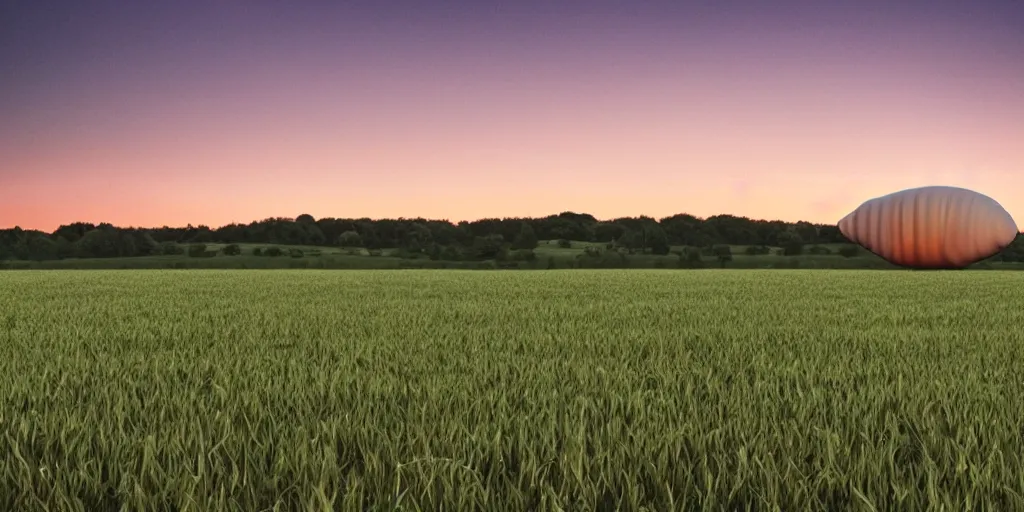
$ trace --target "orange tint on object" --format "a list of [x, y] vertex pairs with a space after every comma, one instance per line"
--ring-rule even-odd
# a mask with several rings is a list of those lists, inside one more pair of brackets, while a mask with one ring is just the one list
[[894, 264], [915, 268], [962, 268], [996, 254], [1010, 244], [1018, 234], [1017, 226], [1007, 211], [991, 197], [966, 189], [942, 186], [932, 186], [905, 190], [869, 200], [839, 221], [838, 226], [844, 236]]

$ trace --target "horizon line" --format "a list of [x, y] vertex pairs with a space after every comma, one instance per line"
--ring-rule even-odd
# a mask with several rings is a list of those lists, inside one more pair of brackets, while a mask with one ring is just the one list
[[618, 220], [649, 218], [659, 223], [663, 220], [678, 216], [689, 216], [701, 222], [718, 217], [729, 217], [746, 220], [756, 223], [776, 223], [793, 224], [806, 223], [817, 227], [824, 226], [838, 226], [838, 222], [834, 223], [820, 223], [803, 220], [789, 221], [778, 219], [756, 219], [746, 216], [727, 213], [721, 213], [704, 217], [683, 212], [667, 215], [659, 218], [644, 214], [629, 216], [621, 216], [608, 219], [600, 219], [589, 213], [566, 210], [560, 212], [537, 217], [523, 216], [488, 216], [471, 219], [428, 218], [420, 216], [412, 217], [401, 216], [393, 217], [345, 217], [325, 216], [317, 217], [310, 214], [302, 213], [296, 216], [269, 216], [247, 222], [233, 221], [215, 227], [204, 223], [174, 226], [166, 224], [161, 226], [123, 225], [119, 226], [111, 222], [80, 220], [60, 224], [49, 231], [36, 228], [25, 228], [18, 225], [0, 227], [0, 231], [8, 231], [18, 229], [25, 231], [38, 231], [50, 234], [62, 227], [78, 224], [91, 224], [96, 226], [107, 224], [120, 229], [154, 230], [163, 229], [181, 229], [205, 227], [212, 231], [234, 225], [246, 226], [270, 220], [289, 220], [293, 222], [302, 215], [310, 215], [316, 221], [330, 219], [352, 221], [367, 220], [375, 222], [382, 221], [405, 221], [446, 222], [456, 226], [462, 222], [472, 223], [486, 221], [514, 221], [541, 220], [566, 215], [589, 216], [599, 223], [620, 221]]

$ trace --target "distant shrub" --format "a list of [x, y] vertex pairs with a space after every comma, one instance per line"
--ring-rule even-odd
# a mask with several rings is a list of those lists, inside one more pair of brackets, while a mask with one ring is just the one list
[[292, 248], [290, 249], [289, 250], [289, 256], [293, 258], [301, 258], [304, 256], [304, 252], [300, 249], [296, 248]]
[[[629, 259], [626, 252], [614, 251], [603, 251], [599, 248], [594, 247], [592, 251], [585, 251], [577, 255], [572, 262], [573, 268], [625, 268], [629, 267]], [[664, 261], [661, 257], [651, 260], [654, 268], [662, 268]]]
[[264, 254], [271, 257], [278, 257], [284, 254], [281, 248], [275, 246], [265, 249]]
[[788, 241], [784, 246], [782, 250], [782, 254], [786, 256], [797, 256], [803, 254], [804, 248], [803, 244], [796, 241]]
[[860, 247], [854, 244], [845, 245], [838, 250], [838, 253], [842, 256], [848, 258], [857, 256], [860, 252]]
[[174, 242], [164, 242], [160, 244], [160, 253], [166, 255], [180, 255], [185, 253], [185, 250], [178, 243]]
[[727, 245], [715, 245], [713, 248], [714, 255], [719, 262], [721, 267], [724, 268], [728, 262], [732, 262], [733, 258], [731, 250], [731, 246]]
[[263, 256], [263, 252], [261, 248], [254, 248], [252, 252], [253, 255], [256, 256]]
[[679, 257], [678, 262], [678, 266], [681, 268], [701, 268], [704, 266], [703, 257], [703, 250], [696, 247], [686, 247]]
[[206, 244], [200, 243], [195, 244], [191, 244], [188, 249], [188, 257], [205, 257], [206, 253]]
[[564, 239], [559, 239], [557, 242], [558, 247], [567, 249], [572, 247], [572, 244], [570, 240], [566, 239], [562, 238]]
[[744, 251], [746, 255], [754, 256], [759, 255], [765, 255], [770, 254], [771, 248], [767, 246], [761, 245], [752, 245], [746, 247], [745, 251]]
[[523, 261], [532, 262], [536, 260], [536, 256], [535, 252], [531, 249], [518, 249], [511, 253], [511, 261]]
[[817, 245], [813, 245], [807, 248], [807, 253], [813, 255], [826, 255], [831, 254], [831, 250], [826, 247]]
[[230, 244], [225, 246], [222, 250], [223, 254], [227, 256], [236, 256], [241, 254], [241, 249], [238, 244]]

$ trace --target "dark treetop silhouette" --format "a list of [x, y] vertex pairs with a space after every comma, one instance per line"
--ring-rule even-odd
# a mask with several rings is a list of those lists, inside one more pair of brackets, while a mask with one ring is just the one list
[[[760, 247], [782, 247], [786, 254], [798, 254], [804, 245], [851, 243], [834, 225], [757, 220], [729, 215], [718, 215], [703, 219], [687, 214], [678, 214], [658, 220], [643, 216], [600, 221], [588, 214], [564, 212], [541, 218], [493, 218], [453, 223], [445, 220], [409, 219], [361, 219], [315, 218], [304, 213], [296, 218], [271, 218], [247, 224], [232, 224], [213, 229], [206, 226], [139, 228], [77, 222], [61, 226], [52, 233], [16, 228], [0, 230], [0, 260], [47, 260], [69, 258], [110, 258], [182, 253], [181, 244], [225, 243], [235, 244], [319, 245], [384, 249], [392, 248], [412, 252], [458, 255], [458, 259], [491, 259], [504, 250], [528, 250], [536, 247], [538, 240], [570, 240], [612, 244], [623, 249], [655, 254], [669, 254], [671, 246], [712, 247], [719, 245], [742, 245]], [[1016, 243], [1001, 254], [1003, 260], [1024, 262], [1024, 251], [1017, 252]]]

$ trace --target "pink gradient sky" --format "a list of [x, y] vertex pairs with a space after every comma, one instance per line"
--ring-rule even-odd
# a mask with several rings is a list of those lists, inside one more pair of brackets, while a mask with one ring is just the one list
[[473, 218], [546, 215], [571, 210], [599, 217], [733, 214], [755, 218], [834, 223], [866, 199], [908, 187], [939, 184], [967, 187], [993, 197], [1024, 224], [1024, 19], [1012, 3], [946, 5], [927, 12], [881, 8], [812, 9], [796, 4], [783, 13], [747, 7], [690, 13], [668, 4], [634, 12], [610, 5], [584, 14], [525, 8], [499, 16], [452, 2], [443, 4], [458, 16], [316, 7], [289, 10], [284, 4], [223, 2], [173, 16], [165, 12], [83, 10], [65, 19], [48, 10], [17, 12], [23, 28], [0, 42], [16, 79], [0, 86], [0, 226], [50, 230], [75, 221], [148, 226], [246, 222], [272, 216]]

